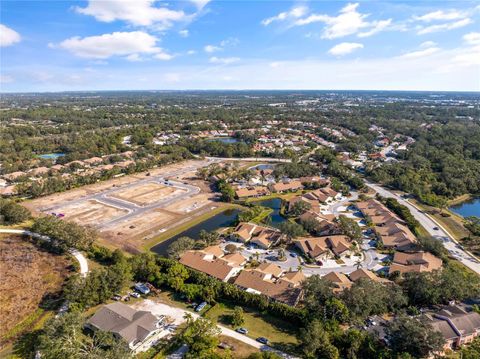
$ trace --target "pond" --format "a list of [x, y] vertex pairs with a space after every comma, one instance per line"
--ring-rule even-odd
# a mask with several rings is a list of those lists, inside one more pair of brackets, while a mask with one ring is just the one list
[[235, 143], [241, 142], [240, 141], [240, 140], [236, 138], [230, 137], [216, 137], [208, 139], [208, 141], [217, 141], [228, 144]]
[[270, 164], [261, 164], [248, 168], [251, 170], [271, 170], [269, 169], [273, 170], [274, 169], [274, 165]]
[[39, 158], [46, 159], [52, 159], [54, 160], [60, 157], [65, 156], [65, 154], [63, 153], [48, 153], [50, 154], [46, 154], [38, 155]]
[[234, 224], [237, 219], [237, 215], [241, 211], [237, 209], [229, 209], [214, 216], [162, 242], [154, 246], [151, 250], [156, 253], [162, 255], [166, 256], [168, 247], [175, 241], [179, 238], [185, 236], [195, 239], [199, 239], [199, 233], [203, 230], [210, 232], [215, 231], [221, 228], [228, 227]]
[[473, 216], [475, 216], [480, 217], [480, 197], [477, 197], [472, 199], [450, 207], [449, 209], [455, 213], [456, 213], [464, 217]]
[[279, 226], [278, 225], [286, 220], [287, 219], [280, 214], [280, 213], [282, 201], [280, 198], [274, 198], [266, 200], [253, 202], [253, 204], [258, 205], [270, 208], [274, 211], [269, 215], [270, 219], [270, 224], [275, 227]]

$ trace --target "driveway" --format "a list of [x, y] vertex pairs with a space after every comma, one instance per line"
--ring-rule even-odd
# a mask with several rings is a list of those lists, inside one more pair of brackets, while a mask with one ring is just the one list
[[[169, 333], [172, 333], [181, 323], [185, 322], [185, 314], [189, 313], [195, 319], [200, 317], [200, 315], [194, 312], [175, 307], [162, 303], [156, 302], [147, 298], [146, 300], [132, 304], [132, 307], [138, 310], [142, 310], [149, 311], [158, 316], [163, 315], [170, 317], [174, 320], [173, 324]], [[233, 330], [221, 325], [217, 325], [221, 332], [221, 334], [228, 336], [245, 343], [262, 351], [272, 351], [286, 359], [296, 359], [296, 357], [277, 350], [267, 345], [262, 344], [251, 338], [236, 332]]]
[[459, 246], [446, 230], [429, 216], [406, 200], [391, 191], [384, 188], [377, 184], [366, 182], [367, 186], [373, 189], [383, 197], [395, 198], [399, 203], [406, 206], [412, 214], [420, 223], [432, 237], [441, 240], [444, 246], [451, 255], [472, 270], [479, 274], [480, 274], [480, 262], [476, 257], [460, 248]]

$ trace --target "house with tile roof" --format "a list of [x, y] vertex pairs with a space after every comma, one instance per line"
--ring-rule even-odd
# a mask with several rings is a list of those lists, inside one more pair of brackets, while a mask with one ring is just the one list
[[389, 273], [398, 272], [402, 274], [410, 272], [431, 272], [435, 270], [441, 270], [443, 261], [435, 256], [428, 252], [417, 252], [411, 253], [399, 252], [395, 252], [393, 260], [391, 265], [389, 269]]
[[147, 350], [156, 343], [158, 336], [162, 329], [162, 320], [158, 318], [150, 312], [146, 311], [138, 311], [120, 302], [116, 302], [104, 306], [95, 312], [93, 316], [86, 321], [86, 326], [94, 331], [99, 330], [112, 333], [116, 338], [124, 340], [132, 351], [136, 353]]

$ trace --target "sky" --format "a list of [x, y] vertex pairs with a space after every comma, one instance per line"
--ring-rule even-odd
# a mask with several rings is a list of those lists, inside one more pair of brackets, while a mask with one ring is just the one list
[[268, 89], [480, 91], [480, 3], [476, 1], [316, 1], [194, 0], [176, 1], [128, 0], [49, 1], [1, 0], [0, 8], [0, 91], [5, 92], [27, 92], [105, 90]]

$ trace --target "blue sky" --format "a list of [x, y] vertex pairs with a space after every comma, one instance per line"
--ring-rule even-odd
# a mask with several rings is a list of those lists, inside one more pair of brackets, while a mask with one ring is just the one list
[[0, 29], [1, 91], [128, 90], [157, 89], [355, 89], [480, 91], [480, 4], [475, 1], [362, 1], [354, 2], [332, 1], [211, 1], [205, 0], [173, 1], [135, 0], [46, 1], [1, 0]]

